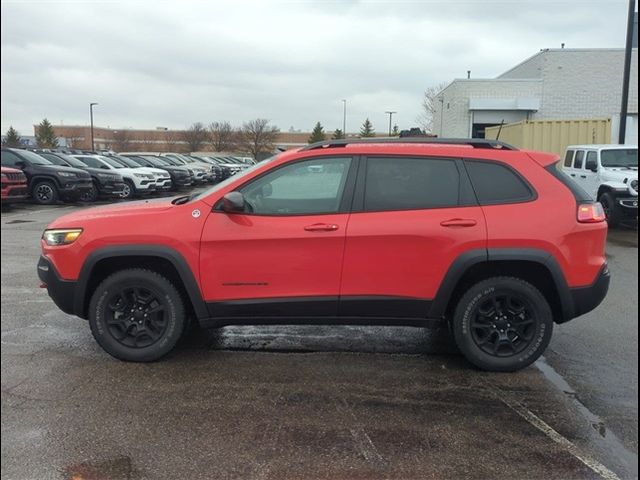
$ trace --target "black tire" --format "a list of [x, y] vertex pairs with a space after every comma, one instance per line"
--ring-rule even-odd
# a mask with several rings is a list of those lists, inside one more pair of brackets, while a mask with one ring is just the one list
[[510, 372], [525, 368], [539, 358], [549, 344], [553, 329], [553, 314], [548, 302], [539, 290], [527, 282], [514, 277], [495, 277], [477, 283], [464, 294], [456, 306], [452, 324], [456, 344], [467, 360], [479, 368], [487, 371]]
[[112, 356], [123, 361], [142, 362], [149, 362], [157, 360], [166, 355], [173, 349], [182, 336], [186, 323], [184, 303], [178, 290], [168, 279], [153, 271], [142, 269], [130, 269], [120, 271], [108, 277], [96, 289], [91, 298], [89, 309], [89, 321], [92, 334], [100, 346]]
[[53, 181], [45, 180], [39, 180], [34, 183], [31, 191], [34, 202], [41, 205], [52, 205], [58, 203], [59, 196], [58, 189]]
[[84, 202], [95, 202], [99, 197], [99, 191], [97, 186], [95, 182], [92, 182], [92, 186], [90, 190], [89, 190], [81, 196], [81, 200]]
[[602, 205], [606, 215], [609, 226], [613, 228], [618, 226], [621, 222], [622, 217], [620, 209], [617, 205], [615, 198], [611, 193], [608, 192], [601, 195], [599, 200]]
[[135, 186], [131, 180], [125, 178], [124, 183], [125, 185], [123, 189], [123, 194], [122, 192], [121, 198], [126, 199], [132, 199], [135, 195], [136, 191]]

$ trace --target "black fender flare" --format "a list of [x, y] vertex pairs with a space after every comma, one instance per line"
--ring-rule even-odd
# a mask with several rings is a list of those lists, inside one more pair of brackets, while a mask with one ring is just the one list
[[35, 174], [30, 178], [28, 186], [30, 194], [33, 191], [33, 187], [37, 182], [42, 181], [51, 181], [59, 191], [61, 189], [61, 185], [58, 179], [52, 176], [41, 174]]
[[192, 304], [197, 318], [201, 319], [209, 317], [206, 305], [195, 277], [185, 258], [176, 250], [166, 246], [151, 244], [139, 244], [135, 245], [125, 245], [109, 246], [98, 249], [89, 254], [83, 264], [78, 277], [76, 294], [74, 300], [74, 311], [77, 316], [85, 319], [86, 289], [96, 264], [100, 261], [108, 258], [129, 256], [156, 257], [169, 261], [177, 271]]
[[525, 261], [540, 264], [548, 270], [554, 282], [560, 301], [562, 312], [562, 319], [558, 319], [559, 322], [565, 322], [575, 317], [575, 308], [571, 292], [560, 266], [551, 253], [543, 250], [527, 248], [499, 248], [497, 249], [478, 249], [469, 251], [462, 254], [454, 260], [443, 280], [429, 311], [429, 318], [443, 318], [452, 295], [459, 282], [470, 268], [480, 263], [507, 261]]

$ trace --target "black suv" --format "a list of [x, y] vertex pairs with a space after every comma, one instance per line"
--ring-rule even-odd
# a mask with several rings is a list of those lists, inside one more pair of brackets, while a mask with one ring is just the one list
[[23, 171], [27, 177], [29, 193], [36, 203], [44, 205], [54, 204], [60, 199], [74, 201], [81, 199], [93, 186], [90, 173], [76, 168], [68, 167], [63, 168], [53, 164], [48, 160], [37, 154], [26, 150], [10, 148], [2, 148], [1, 153], [1, 162], [2, 166], [17, 168]]
[[120, 198], [123, 193], [125, 184], [122, 176], [116, 173], [111, 173], [102, 169], [87, 166], [82, 162], [70, 156], [63, 153], [36, 150], [35, 152], [55, 165], [66, 167], [74, 167], [88, 172], [91, 176], [93, 184], [91, 189], [81, 198], [85, 201], [96, 201], [100, 196], [112, 198]]

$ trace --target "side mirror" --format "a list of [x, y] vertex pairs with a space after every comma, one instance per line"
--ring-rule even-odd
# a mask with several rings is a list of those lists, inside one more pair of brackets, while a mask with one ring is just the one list
[[26, 167], [26, 165], [23, 161], [19, 161], [15, 163], [14, 167], [22, 170]]
[[227, 213], [235, 213], [244, 212], [245, 208], [245, 200], [243, 194], [237, 191], [233, 191], [228, 193], [223, 196], [222, 201], [222, 210]]
[[101, 165], [100, 167], [101, 169], [110, 170], [110, 167], [106, 165], [102, 164]]
[[592, 172], [597, 173], [598, 169], [598, 166], [596, 161], [587, 161], [585, 166], [587, 170], [591, 171]]

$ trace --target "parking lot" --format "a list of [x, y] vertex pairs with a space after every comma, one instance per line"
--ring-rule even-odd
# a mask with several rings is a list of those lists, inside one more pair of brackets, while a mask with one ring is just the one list
[[638, 331], [637, 282], [638, 270], [637, 229], [612, 230], [607, 250], [613, 275], [612, 288], [604, 304], [587, 316], [558, 327], [543, 361], [512, 375], [476, 371], [457, 354], [446, 330], [375, 327], [231, 327], [209, 332], [194, 331], [167, 360], [152, 364], [127, 364], [108, 357], [95, 343], [85, 321], [60, 313], [39, 285], [35, 269], [43, 227], [57, 216], [85, 206], [40, 207], [22, 204], [2, 212], [2, 478], [136, 479], [157, 478], [418, 478], [552, 478], [637, 478], [637, 379]]

